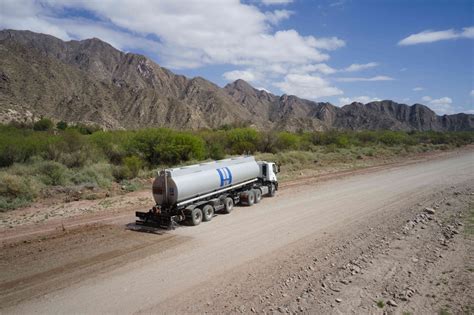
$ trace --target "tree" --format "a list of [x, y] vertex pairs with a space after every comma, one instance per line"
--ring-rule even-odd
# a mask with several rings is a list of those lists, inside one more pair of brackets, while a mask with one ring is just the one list
[[68, 126], [68, 123], [63, 121], [59, 121], [56, 125], [56, 128], [59, 130], [66, 130]]
[[46, 118], [41, 118], [41, 119], [34, 123], [33, 129], [37, 131], [46, 131], [52, 129], [54, 125], [52, 121], [50, 119]]

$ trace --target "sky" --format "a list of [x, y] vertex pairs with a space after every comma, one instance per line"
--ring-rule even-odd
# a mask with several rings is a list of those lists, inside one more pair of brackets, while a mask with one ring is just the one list
[[69, 1], [47, 0], [0, 0], [0, 29], [19, 29], [49, 34], [65, 40], [77, 40], [95, 37], [104, 40], [120, 50], [142, 54], [176, 73], [190, 77], [201, 76], [221, 86], [238, 79], [245, 80], [257, 88], [269, 91], [277, 95], [288, 94], [320, 102], [328, 102], [340, 106], [356, 101], [366, 103], [371, 101], [388, 99], [407, 104], [423, 103], [439, 114], [474, 113], [474, 2], [469, 0], [320, 0], [110, 0], [74, 0]]

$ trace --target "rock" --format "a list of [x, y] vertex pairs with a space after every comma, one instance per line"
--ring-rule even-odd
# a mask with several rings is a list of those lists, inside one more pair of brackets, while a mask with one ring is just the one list
[[420, 260], [419, 259], [415, 258], [412, 258], [412, 262], [416, 263]]
[[350, 281], [343, 279], [339, 281], [341, 282], [341, 283], [346, 285], [350, 283], [348, 282]]
[[342, 299], [338, 298], [337, 298], [334, 300], [338, 303], [341, 303], [342, 301]]
[[387, 303], [387, 305], [394, 306], [392, 307], [397, 307], [398, 305], [395, 301], [391, 300], [388, 300]]
[[251, 312], [256, 313], [256, 311], [254, 307], [251, 307]]
[[427, 207], [427, 208], [424, 209], [425, 212], [432, 215], [435, 214], [435, 210], [432, 208]]

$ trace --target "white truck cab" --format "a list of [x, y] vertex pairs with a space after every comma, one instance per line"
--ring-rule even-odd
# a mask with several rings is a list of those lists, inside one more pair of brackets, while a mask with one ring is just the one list
[[273, 162], [259, 161], [258, 164], [259, 164], [260, 172], [259, 176], [263, 181], [268, 182], [276, 183], [277, 181], [277, 177], [276, 175], [279, 171], [279, 167], [274, 163]]

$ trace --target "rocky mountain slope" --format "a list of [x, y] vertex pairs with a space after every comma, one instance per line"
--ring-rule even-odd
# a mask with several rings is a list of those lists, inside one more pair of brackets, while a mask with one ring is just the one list
[[254, 88], [244, 81], [238, 80], [222, 88], [202, 78], [188, 78], [173, 73], [141, 55], [121, 52], [110, 45], [96, 38], [79, 41], [63, 41], [52, 36], [25, 31], [3, 30], [0, 34], [0, 121], [5, 122], [13, 120], [33, 120], [43, 116], [71, 122], [95, 123], [108, 128], [139, 128], [149, 126], [193, 129], [218, 127], [227, 124], [249, 124], [260, 129], [311, 130], [344, 129], [441, 130], [474, 130], [474, 115], [461, 114], [438, 116], [426, 106], [418, 104], [410, 106], [389, 101], [374, 102], [367, 104], [353, 103], [340, 108], [327, 103], [319, 103], [288, 95], [277, 96]]

